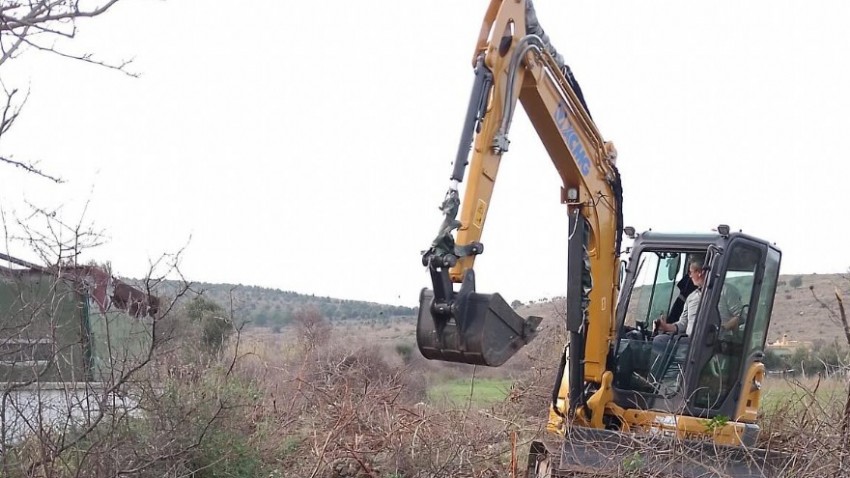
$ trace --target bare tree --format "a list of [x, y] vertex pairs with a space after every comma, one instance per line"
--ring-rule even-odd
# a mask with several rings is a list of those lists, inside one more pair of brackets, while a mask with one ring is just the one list
[[296, 330], [296, 334], [303, 345], [308, 349], [314, 349], [319, 346], [324, 345], [329, 340], [332, 331], [331, 326], [319, 310], [314, 307], [307, 307], [296, 311], [293, 315], [293, 324]]
[[[68, 45], [76, 37], [79, 21], [100, 16], [112, 8], [120, 0], [0, 0], [0, 68], [29, 50], [48, 52], [65, 58], [89, 63], [136, 76], [126, 68], [131, 61], [108, 62], [100, 59], [91, 53], [85, 52], [81, 53], [72, 51]], [[17, 87], [8, 87], [0, 75], [0, 84], [6, 101], [0, 100], [0, 140], [12, 128], [28, 98], [30, 91], [22, 92]], [[62, 182], [61, 178], [50, 174], [40, 169], [37, 163], [17, 160], [13, 155], [0, 151], [0, 161], [55, 182]]]
[[[850, 322], [848, 319], [842, 296], [838, 287], [835, 288], [834, 295], [838, 310], [837, 312], [818, 297], [814, 290], [814, 286], [810, 286], [810, 290], [815, 300], [821, 304], [828, 312], [830, 320], [842, 326], [848, 346], [850, 348]], [[848, 385], [847, 397], [845, 403], [841, 426], [842, 443], [845, 449], [850, 445], [850, 385]], [[850, 371], [850, 363], [844, 363], [844, 370], [840, 371], [846, 376]]]

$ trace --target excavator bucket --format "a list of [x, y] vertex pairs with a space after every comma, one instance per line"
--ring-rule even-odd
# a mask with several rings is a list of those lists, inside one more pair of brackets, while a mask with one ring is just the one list
[[499, 294], [482, 294], [473, 292], [462, 297], [453, 306], [441, 308], [434, 305], [434, 292], [426, 288], [420, 293], [420, 304], [417, 327], [417, 341], [420, 352], [428, 359], [497, 367], [505, 362], [536, 336], [538, 325], [542, 319], [538, 317], [523, 318], [516, 313]]
[[659, 435], [635, 435], [609, 430], [578, 427], [571, 427], [562, 442], [533, 442], [530, 449], [527, 477], [532, 478], [553, 478], [591, 476], [597, 477], [638, 476], [666, 476], [686, 478], [713, 477], [744, 478], [766, 478], [786, 476], [793, 463], [789, 455], [775, 451], [739, 446], [718, 445], [709, 441], [685, 440]]

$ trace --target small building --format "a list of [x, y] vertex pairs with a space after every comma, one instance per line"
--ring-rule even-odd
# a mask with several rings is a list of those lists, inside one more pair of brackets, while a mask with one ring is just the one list
[[159, 299], [114, 277], [102, 268], [87, 266], [46, 268], [4, 254], [0, 255], [0, 379], [5, 395], [4, 419], [0, 434], [7, 442], [19, 439], [47, 424], [56, 426], [57, 421], [84, 423], [102, 401], [102, 393], [119, 377], [146, 357], [153, 342], [153, 325], [158, 313]]
[[788, 334], [784, 333], [780, 339], [766, 345], [766, 350], [771, 352], [780, 358], [791, 357], [798, 348], [803, 347], [811, 348], [812, 343], [807, 341], [802, 341], [790, 340]]

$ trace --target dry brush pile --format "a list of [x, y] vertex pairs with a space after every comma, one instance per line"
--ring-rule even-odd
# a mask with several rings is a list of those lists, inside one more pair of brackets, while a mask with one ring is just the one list
[[[427, 379], [421, 368], [369, 345], [350, 344], [346, 337], [335, 337], [321, 320], [301, 324], [297, 339], [273, 344], [248, 344], [234, 328], [228, 344], [209, 339], [209, 329], [221, 329], [222, 310], [202, 303], [183, 313], [189, 319], [175, 322], [166, 342], [163, 331], [155, 359], [128, 376], [117, 395], [122, 398], [113, 404], [100, 400], [97, 422], [68, 420], [62, 428], [46, 422], [33, 427], [26, 439], [5, 445], [2, 457], [2, 477], [105, 477], [112, 476], [167, 477], [371, 477], [508, 476], [511, 465], [511, 436], [518, 429], [512, 420], [476, 409], [444, 410], [425, 404]], [[302, 317], [317, 319], [309, 310]]]
[[511, 420], [475, 409], [440, 409], [425, 403], [428, 378], [416, 360], [405, 362], [390, 356], [375, 346], [349, 344], [345, 337], [303, 335], [304, 339], [285, 349], [270, 350], [267, 346], [245, 357], [238, 368], [239, 374], [264, 388], [263, 398], [256, 403], [253, 419], [262, 424], [265, 434], [259, 446], [271, 473], [280, 472], [282, 476], [329, 477], [369, 477], [508, 476], [511, 460], [511, 433], [516, 430]]

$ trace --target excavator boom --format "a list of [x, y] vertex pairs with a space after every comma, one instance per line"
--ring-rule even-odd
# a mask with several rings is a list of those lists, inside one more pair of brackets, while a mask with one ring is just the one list
[[[534, 337], [540, 318], [520, 318], [500, 295], [476, 292], [473, 266], [476, 256], [485, 251], [481, 239], [502, 156], [510, 149], [509, 132], [518, 101], [522, 104], [563, 182], [562, 195], [574, 231], [582, 230], [575, 242], [587, 257], [586, 267], [575, 269], [574, 303], [589, 305], [577, 311], [572, 329], [584, 328], [593, 343], [604, 344], [613, 334], [613, 307], [617, 293], [616, 287], [587, 290], [579, 285], [590, 280], [590, 270], [609, 284], [618, 284], [618, 256], [622, 223], [620, 178], [614, 163], [616, 154], [612, 144], [604, 142], [585, 105], [579, 86], [538, 22], [532, 1], [490, 1], [473, 57], [475, 78], [448, 189], [441, 208], [444, 216], [438, 234], [423, 256], [423, 264], [429, 268], [434, 288], [421, 291], [417, 339], [421, 353], [428, 358], [456, 362], [499, 366]], [[606, 345], [585, 351], [587, 373], [598, 381], [605, 369]], [[458, 186], [466, 179], [467, 184], [462, 203]]]

